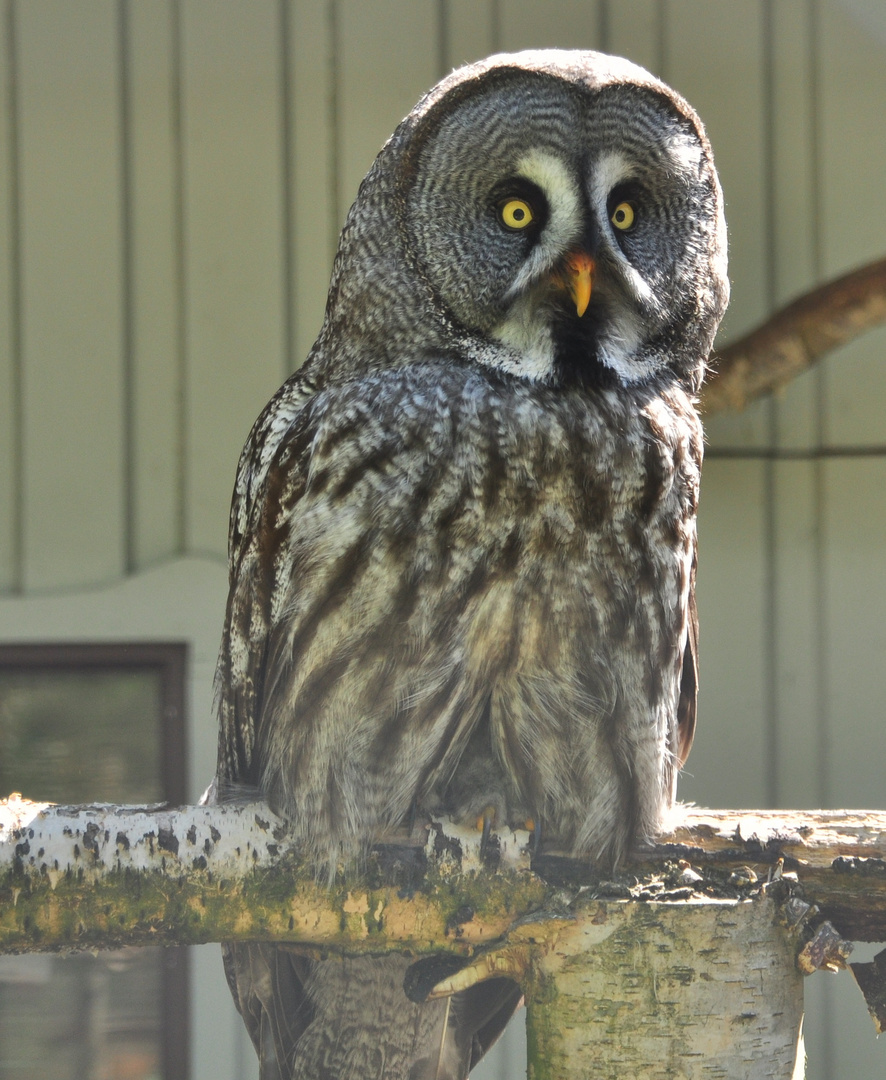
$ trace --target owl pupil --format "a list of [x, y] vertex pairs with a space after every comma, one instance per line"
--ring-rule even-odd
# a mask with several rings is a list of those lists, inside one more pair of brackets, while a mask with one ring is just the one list
[[520, 208], [515, 208], [513, 211], [513, 217], [515, 221], [522, 221], [525, 217], [525, 211]]
[[621, 223], [625, 221], [626, 215], [624, 211], [620, 209], [616, 213], [616, 218], [617, 222]]

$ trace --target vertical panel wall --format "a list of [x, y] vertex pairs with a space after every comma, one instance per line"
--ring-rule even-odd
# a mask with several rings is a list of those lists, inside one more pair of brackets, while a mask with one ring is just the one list
[[20, 313], [22, 534], [25, 589], [38, 590], [106, 581], [123, 573], [125, 444], [123, 433], [122, 213], [119, 70], [116, 42], [116, 12], [111, 0], [72, 5], [62, 0], [38, 0], [15, 7], [16, 86], [21, 309]]
[[185, 453], [186, 461], [186, 544], [191, 551], [219, 551], [219, 535], [224, 535], [236, 456], [231, 454], [232, 443], [242, 444], [258, 411], [280, 382], [283, 369], [283, 260], [284, 256], [279, 26], [274, 0], [184, 0], [180, 12], [184, 191], [183, 228], [186, 316]]
[[[337, 235], [360, 180], [397, 122], [444, 70], [496, 50], [543, 46], [600, 48], [626, 55], [664, 76], [697, 107], [712, 139], [726, 195], [733, 301], [720, 340], [732, 340], [809, 286], [886, 253], [886, 8], [853, 0], [474, 0], [0, 0], [0, 593], [31, 595], [93, 589], [188, 555], [224, 561], [228, 504], [237, 458], [250, 425], [274, 389], [305, 357], [320, 327]], [[857, 341], [793, 383], [779, 398], [709, 422], [700, 525], [701, 700], [698, 738], [681, 790], [683, 797], [723, 806], [882, 804], [886, 766], [882, 742], [886, 519], [885, 329]], [[811, 1080], [880, 1076], [885, 1062], [849, 986], [813, 979], [807, 1028]], [[207, 953], [201, 1028], [209, 1042], [217, 1008], [230, 1013], [231, 1045], [194, 1053], [199, 1076], [254, 1075], [252, 1060]], [[479, 1077], [519, 1076], [506, 1050]], [[207, 713], [198, 745], [211, 755], [212, 719]]]
[[121, 7], [119, 50], [123, 84], [123, 123], [128, 235], [126, 253], [129, 282], [127, 308], [130, 371], [128, 411], [130, 454], [127, 557], [130, 572], [184, 550], [185, 344], [182, 236], [183, 184], [182, 170], [180, 36], [176, 7], [168, 3], [127, 3]]
[[21, 455], [20, 438], [21, 409], [20, 397], [19, 298], [19, 274], [17, 160], [16, 92], [14, 34], [14, 10], [10, 1], [6, 0], [0, 8], [0, 593], [17, 591], [21, 585], [20, 514]]
[[293, 354], [287, 358], [291, 370], [300, 365], [317, 336], [323, 317], [326, 295], [341, 222], [338, 205], [338, 108], [333, 43], [337, 21], [334, 4], [284, 4], [281, 9], [287, 16], [284, 28], [289, 93], [288, 138], [289, 215], [292, 223], [291, 253], [292, 277], [290, 302], [293, 320]]

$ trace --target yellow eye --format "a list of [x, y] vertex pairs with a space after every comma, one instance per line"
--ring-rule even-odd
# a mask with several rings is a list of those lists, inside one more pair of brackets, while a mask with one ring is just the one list
[[635, 212], [633, 206], [628, 201], [623, 201], [616, 206], [611, 215], [611, 221], [614, 226], [621, 231], [625, 231], [631, 228], [635, 220]]
[[499, 211], [502, 223], [509, 229], [522, 230], [532, 223], [534, 216], [530, 205], [524, 199], [514, 198], [508, 200], [502, 204]]

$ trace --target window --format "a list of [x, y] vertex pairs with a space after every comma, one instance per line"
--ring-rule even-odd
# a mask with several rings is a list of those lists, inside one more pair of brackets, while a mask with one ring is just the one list
[[[59, 802], [184, 803], [186, 774], [184, 698], [186, 647], [180, 644], [0, 645], [0, 794], [18, 791], [31, 800]], [[185, 1080], [187, 1073], [187, 970], [186, 949], [115, 949], [95, 955], [59, 956], [52, 954], [0, 957], [0, 1080]]]

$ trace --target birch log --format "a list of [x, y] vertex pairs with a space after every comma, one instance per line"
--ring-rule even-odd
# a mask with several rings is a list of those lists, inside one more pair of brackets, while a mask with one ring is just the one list
[[[801, 1080], [802, 975], [798, 967], [845, 966], [848, 937], [886, 941], [886, 812], [742, 812], [693, 811], [659, 844], [634, 852], [618, 877], [607, 877], [584, 861], [550, 855], [530, 861], [528, 833], [500, 833], [481, 856], [475, 833], [442, 821], [430, 824], [422, 835], [380, 846], [360, 876], [350, 876], [331, 889], [320, 886], [288, 841], [286, 825], [263, 804], [184, 808], [58, 807], [31, 804], [19, 798], [0, 805], [0, 951], [239, 940], [283, 940], [302, 951], [456, 953], [465, 965], [430, 991], [440, 997], [488, 977], [511, 975], [523, 988], [527, 998], [531, 1080], [625, 1080]], [[837, 930], [821, 919], [837, 917]]]
[[584, 918], [561, 929], [554, 946], [538, 960], [538, 990], [530, 997], [527, 1021], [530, 1080], [664, 1080], [762, 1080], [766, 1078], [802, 1080], [805, 1068], [802, 1038], [803, 978], [795, 965], [796, 937], [786, 929], [779, 903], [765, 896], [749, 903], [697, 903], [677, 913], [673, 904], [593, 904]]
[[[653, 846], [633, 853], [626, 863], [616, 892], [587, 861], [550, 856], [530, 862], [527, 833], [500, 833], [492, 846], [496, 859], [479, 859], [476, 833], [440, 822], [421, 839], [380, 847], [365, 876], [329, 889], [320, 886], [287, 840], [286, 824], [263, 803], [218, 807], [49, 806], [15, 798], [0, 804], [0, 952], [130, 944], [186, 944], [225, 940], [285, 940], [357, 949], [394, 947], [441, 948], [464, 953], [500, 938], [514, 921], [567, 896], [593, 894], [643, 900], [750, 898], [779, 868], [795, 876], [807, 899], [850, 940], [886, 941], [886, 811], [686, 811], [679, 826]], [[681, 861], [697, 870], [693, 887], [666, 888], [662, 874]]]
[[848, 273], [805, 294], [783, 308], [746, 336], [717, 352], [701, 393], [701, 410], [708, 416], [724, 410], [740, 410], [757, 398], [778, 391], [826, 354], [876, 326], [886, 323], [886, 258]]

